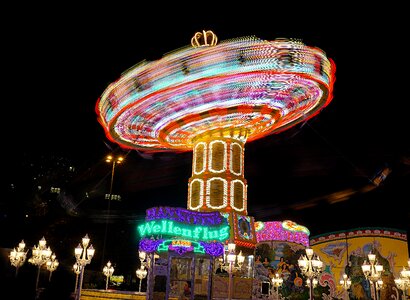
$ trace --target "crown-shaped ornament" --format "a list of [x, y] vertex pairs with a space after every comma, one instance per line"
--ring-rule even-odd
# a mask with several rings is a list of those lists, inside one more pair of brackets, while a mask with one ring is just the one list
[[209, 30], [207, 31], [203, 30], [202, 32], [196, 32], [194, 36], [193, 36], [191, 40], [191, 44], [194, 48], [206, 46], [214, 46], [216, 45], [218, 41], [217, 37], [213, 32]]

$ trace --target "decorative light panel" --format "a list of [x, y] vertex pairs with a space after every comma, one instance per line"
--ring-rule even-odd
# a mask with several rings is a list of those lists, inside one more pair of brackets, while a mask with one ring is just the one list
[[[230, 170], [232, 174], [239, 176], [243, 175], [243, 150], [242, 145], [238, 144], [240, 143], [232, 142], [230, 145], [230, 158], [231, 156], [230, 163]], [[233, 165], [234, 160], [238, 162], [239, 169], [240, 170], [236, 171]], [[233, 157], [237, 155], [239, 156], [237, 160]], [[234, 148], [239, 148], [238, 150], [234, 151]]]
[[[283, 226], [283, 222], [289, 224], [289, 221], [279, 222], [280, 221], [267, 222], [263, 222], [259, 221], [255, 222], [255, 226], [257, 242], [270, 241], [284, 241], [297, 243], [303, 245], [307, 247], [309, 246], [309, 231], [306, 232], [307, 228], [303, 226], [297, 224], [293, 222], [292, 228], [291, 230], [287, 229]], [[297, 227], [300, 226], [300, 228]]]
[[[190, 194], [189, 209], [194, 210], [196, 210], [202, 207], [203, 206], [204, 194], [204, 181], [201, 179], [193, 179], [190, 183]], [[195, 205], [193, 203], [193, 198], [196, 197], [197, 197], [198, 203], [199, 204]], [[199, 189], [195, 189], [194, 186], [197, 185], [199, 186]]]
[[[230, 198], [230, 206], [235, 210], [241, 212], [245, 210], [246, 204], [246, 197], [245, 199], [246, 191], [246, 187], [242, 180], [233, 180], [231, 181]], [[235, 185], [240, 185], [242, 188], [242, 194], [240, 195], [236, 195], [235, 194]], [[239, 207], [235, 204], [236, 200], [235, 202], [236, 198], [239, 203], [240, 202], [241, 207]], [[241, 196], [240, 199], [237, 199], [240, 196]]]
[[[207, 207], [214, 209], [221, 209], [227, 207], [228, 202], [227, 198], [227, 182], [228, 181], [223, 178], [218, 177], [214, 177], [207, 180], [206, 187], [206, 201]], [[219, 181], [220, 183], [221, 181], [223, 190], [217, 192], [215, 191], [216, 187], [217, 186], [213, 185], [214, 181], [216, 185]], [[221, 202], [221, 204], [219, 205], [215, 205], [211, 202]], [[216, 197], [222, 198], [220, 199], [216, 199]]]
[[[193, 169], [195, 176], [204, 172], [206, 168], [206, 166], [207, 146], [205, 142], [199, 142], [195, 147], [194, 156], [194, 160]], [[197, 167], [198, 165], [202, 167], [198, 168]]]
[[[227, 145], [225, 141], [217, 140], [213, 140], [209, 145], [209, 170], [213, 173], [221, 173], [226, 171], [227, 157], [226, 158], [227, 150]], [[214, 166], [219, 163], [219, 164], [223, 166]], [[217, 144], [221, 144], [223, 146], [222, 150], [220, 145]]]

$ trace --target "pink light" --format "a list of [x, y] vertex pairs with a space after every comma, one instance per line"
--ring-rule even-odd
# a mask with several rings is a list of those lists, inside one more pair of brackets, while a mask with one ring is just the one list
[[[284, 222], [275, 221], [270, 222], [263, 222], [264, 227], [256, 233], [257, 242], [270, 241], [284, 241], [296, 243], [303, 245], [307, 247], [309, 246], [309, 235], [302, 231], [290, 231], [283, 228], [282, 223]], [[257, 227], [262, 227], [261, 225]]]

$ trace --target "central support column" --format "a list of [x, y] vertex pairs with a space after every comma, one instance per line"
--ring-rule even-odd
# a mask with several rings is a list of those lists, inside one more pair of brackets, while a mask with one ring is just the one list
[[192, 175], [189, 180], [187, 209], [204, 212], [208, 211], [235, 212], [242, 215], [247, 215], [247, 183], [244, 177], [244, 146], [246, 141], [247, 133], [246, 129], [233, 129], [229, 130], [221, 130], [208, 132], [198, 136], [193, 141], [193, 154]]

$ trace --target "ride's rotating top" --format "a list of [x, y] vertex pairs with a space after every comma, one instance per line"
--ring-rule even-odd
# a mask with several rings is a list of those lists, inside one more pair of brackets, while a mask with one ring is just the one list
[[127, 70], [103, 92], [96, 105], [98, 119], [110, 140], [127, 149], [134, 149], [145, 152], [184, 151], [193, 151], [192, 176], [189, 181], [188, 209], [200, 211], [236, 212], [241, 215], [247, 215], [246, 183], [243, 170], [244, 146], [246, 142], [283, 131], [314, 116], [331, 101], [335, 74], [335, 65], [320, 48], [306, 46], [298, 40], [280, 39], [270, 41], [251, 36], [227, 40], [217, 43], [217, 39], [211, 30], [195, 33], [190, 45], [176, 50], [155, 61], [144, 61]]

